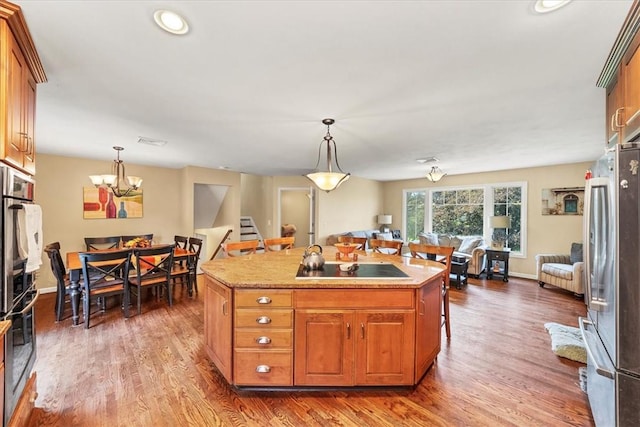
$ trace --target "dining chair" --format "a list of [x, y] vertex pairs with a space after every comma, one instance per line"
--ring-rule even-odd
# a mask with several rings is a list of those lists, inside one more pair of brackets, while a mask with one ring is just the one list
[[70, 294], [70, 281], [60, 251], [60, 242], [55, 242], [45, 246], [44, 250], [47, 254], [50, 260], [50, 265], [57, 283], [55, 307], [56, 321], [57, 322], [61, 321], [63, 316], [66, 303], [71, 301], [68, 297]]
[[141, 293], [143, 288], [153, 288], [162, 289], [167, 299], [168, 305], [172, 307], [173, 301], [171, 287], [171, 276], [173, 264], [173, 253], [176, 245], [172, 244], [146, 248], [134, 248], [133, 251], [135, 274], [130, 277], [128, 282], [130, 292], [135, 292], [137, 299], [137, 313], [141, 315]]
[[374, 252], [393, 255], [401, 255], [402, 251], [403, 242], [398, 240], [371, 239], [369, 241], [369, 246]]
[[295, 241], [294, 235], [289, 237], [268, 238], [263, 241], [265, 249], [268, 252], [284, 250], [293, 248]]
[[121, 240], [120, 236], [112, 236], [108, 237], [84, 237], [87, 252], [88, 251], [93, 251], [98, 250], [118, 248], [120, 244]]
[[452, 255], [455, 248], [451, 246], [446, 246], [430, 245], [415, 243], [409, 243], [409, 248], [412, 257], [423, 259], [434, 259], [444, 264], [446, 268], [444, 272], [442, 287], [443, 303], [443, 311], [442, 316], [448, 340], [451, 336], [450, 323], [449, 296], [449, 290], [451, 269]]
[[178, 248], [187, 249], [188, 243], [188, 237], [179, 235], [175, 235], [174, 237], [174, 241], [176, 248]]
[[364, 237], [360, 237], [350, 236], [340, 235], [342, 236], [338, 236], [338, 243], [351, 243], [358, 244], [361, 246], [357, 249], [364, 250], [365, 250], [368, 238]]
[[233, 257], [252, 254], [255, 254], [259, 244], [259, 240], [248, 240], [246, 241], [235, 241], [227, 242], [222, 246], [225, 254], [229, 257]]
[[195, 255], [189, 257], [189, 266], [191, 282], [192, 289], [195, 289], [195, 292], [198, 293], [197, 282], [197, 271], [198, 265], [200, 258], [203, 241], [200, 238], [190, 237], [188, 241], [188, 251], [194, 253]]
[[188, 246], [185, 250], [192, 254], [186, 258], [182, 258], [177, 262], [174, 256], [174, 265], [171, 274], [174, 286], [179, 278], [184, 288], [184, 280], [187, 279], [187, 286], [190, 297], [194, 288], [197, 294], [198, 293], [197, 284], [197, 267], [202, 247], [202, 239], [192, 237], [188, 239]]
[[100, 298], [98, 305], [103, 313], [106, 309], [106, 296], [120, 295], [122, 299], [122, 306], [125, 318], [129, 317], [128, 279], [132, 252], [127, 249], [107, 252], [83, 252], [79, 254], [82, 267], [82, 291], [84, 326], [88, 330], [90, 326], [90, 306], [92, 298]]

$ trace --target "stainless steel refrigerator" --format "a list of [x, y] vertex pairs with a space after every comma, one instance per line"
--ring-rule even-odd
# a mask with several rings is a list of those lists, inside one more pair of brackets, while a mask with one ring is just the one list
[[587, 350], [587, 391], [594, 420], [598, 427], [623, 426], [640, 426], [640, 174], [640, 143], [627, 143], [613, 146], [592, 166], [590, 178], [586, 179], [585, 196], [585, 230], [584, 243], [585, 275], [585, 300], [588, 310], [587, 318], [580, 318], [580, 326]]

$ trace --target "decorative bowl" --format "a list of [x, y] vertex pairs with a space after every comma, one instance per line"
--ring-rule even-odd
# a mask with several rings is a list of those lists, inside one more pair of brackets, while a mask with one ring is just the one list
[[341, 254], [345, 259], [348, 259], [350, 254], [354, 251], [359, 247], [359, 244], [349, 243], [336, 243], [335, 246]]

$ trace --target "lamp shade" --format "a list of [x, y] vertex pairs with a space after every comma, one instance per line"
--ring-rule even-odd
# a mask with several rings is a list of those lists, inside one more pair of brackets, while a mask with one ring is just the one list
[[510, 223], [510, 217], [508, 216], [493, 216], [491, 217], [490, 218], [490, 224], [491, 228], [509, 228], [511, 224]]
[[378, 224], [385, 225], [393, 224], [392, 223], [392, 215], [380, 214], [377, 216], [377, 220]]

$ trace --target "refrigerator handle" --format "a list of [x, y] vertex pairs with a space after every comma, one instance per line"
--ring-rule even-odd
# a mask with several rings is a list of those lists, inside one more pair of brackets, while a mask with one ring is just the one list
[[581, 334], [583, 341], [585, 345], [587, 356], [593, 363], [595, 368], [596, 373], [600, 375], [611, 379], [615, 379], [615, 374], [611, 371], [606, 369], [599, 365], [592, 352], [588, 341], [586, 335], [586, 325], [594, 325], [591, 321], [582, 317], [578, 317]]

